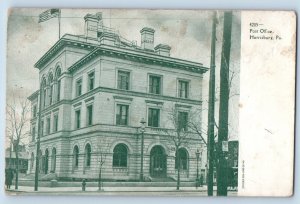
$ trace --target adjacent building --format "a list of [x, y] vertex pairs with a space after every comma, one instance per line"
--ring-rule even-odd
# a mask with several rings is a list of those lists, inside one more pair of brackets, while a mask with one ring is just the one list
[[15, 145], [11, 145], [11, 147], [5, 149], [5, 169], [6, 169], [10, 168], [14, 170], [17, 168], [17, 164], [20, 173], [26, 173], [28, 169], [28, 151], [26, 151], [25, 145], [18, 145], [18, 160], [17, 162], [16, 153], [16, 147]]
[[[171, 46], [163, 44], [155, 45], [155, 30], [147, 27], [140, 29], [141, 45], [125, 39], [113, 29], [103, 26], [102, 13], [96, 14], [88, 14], [84, 17], [85, 25], [85, 35], [74, 35], [66, 34], [55, 43], [38, 61], [35, 65], [39, 72], [40, 89], [28, 97], [32, 104], [30, 155], [28, 173], [34, 173], [36, 155], [40, 160], [40, 174], [46, 174], [54, 173], [58, 179], [97, 179], [101, 167], [102, 178], [108, 180], [142, 180], [152, 180], [177, 179], [176, 171], [180, 168], [181, 180], [195, 180], [198, 171], [205, 175], [206, 155], [206, 149], [198, 134], [193, 133], [189, 127], [189, 122], [201, 126], [202, 94], [202, 84], [203, 74], [208, 70], [200, 63], [171, 57]], [[176, 150], [176, 129], [185, 134], [185, 141], [180, 144], [177, 160], [175, 162]], [[38, 135], [38, 121], [39, 109], [41, 113], [40, 151], [36, 152], [36, 143]], [[201, 152], [200, 158], [196, 159], [197, 150]]]

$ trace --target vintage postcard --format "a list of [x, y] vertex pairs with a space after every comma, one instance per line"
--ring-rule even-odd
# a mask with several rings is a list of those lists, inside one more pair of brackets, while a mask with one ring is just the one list
[[8, 195], [46, 194], [91, 195], [218, 196], [291, 196], [293, 191], [295, 88], [296, 14], [291, 11], [168, 10], [98, 9], [22, 8], [11, 8], [8, 12], [7, 45], [6, 143], [5, 150], [5, 190]]

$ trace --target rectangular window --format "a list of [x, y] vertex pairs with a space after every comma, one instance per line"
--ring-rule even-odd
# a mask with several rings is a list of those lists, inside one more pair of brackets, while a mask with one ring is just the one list
[[161, 77], [157, 76], [150, 76], [149, 79], [149, 92], [152, 93], [157, 94], [161, 94]]
[[76, 96], [80, 96], [82, 93], [82, 79], [80, 79], [76, 81]]
[[80, 116], [81, 112], [82, 111], [78, 110], [76, 111], [75, 112], [75, 125], [76, 129], [79, 129], [80, 127]]
[[159, 127], [159, 126], [160, 110], [158, 109], [153, 108], [149, 108], [148, 113], [148, 126], [153, 127]]
[[188, 87], [189, 83], [186, 81], [181, 81], [180, 79], [179, 84], [179, 94], [178, 94], [180, 98], [188, 98]]
[[129, 84], [130, 76], [130, 72], [120, 71], [118, 71], [118, 89], [129, 90]]
[[35, 125], [32, 129], [32, 141], [35, 141], [35, 137], [36, 131]]
[[94, 72], [92, 72], [88, 74], [88, 89], [89, 91], [93, 89], [94, 89], [94, 80], [95, 76], [94, 78]]
[[117, 107], [116, 120], [116, 124], [119, 125], [128, 125], [128, 111], [129, 107], [128, 105], [124, 105], [118, 104]]
[[54, 115], [53, 126], [53, 131], [56, 132], [58, 131], [58, 114], [56, 114]]
[[50, 118], [49, 116], [46, 120], [46, 135], [50, 134]]
[[89, 105], [88, 107], [87, 105], [87, 125], [89, 126], [93, 124], [93, 105]]
[[188, 113], [186, 112], [178, 112], [178, 129], [180, 130], [184, 129], [182, 130], [187, 131], [188, 127]]

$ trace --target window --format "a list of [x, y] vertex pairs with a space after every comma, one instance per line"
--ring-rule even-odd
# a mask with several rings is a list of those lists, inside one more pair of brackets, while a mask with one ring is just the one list
[[187, 131], [188, 127], [188, 112], [178, 112], [178, 130], [182, 130]]
[[118, 104], [117, 107], [116, 120], [116, 124], [119, 125], [128, 125], [128, 112], [129, 106], [127, 105]]
[[88, 143], [85, 147], [85, 167], [90, 167], [91, 163], [91, 145], [89, 144]]
[[178, 169], [178, 161], [179, 163], [180, 166], [179, 166], [181, 170], [187, 170], [188, 168], [188, 154], [186, 150], [182, 148], [181, 148], [177, 151], [176, 156], [175, 165], [175, 169]]
[[149, 92], [152, 93], [157, 94], [161, 94], [161, 77], [157, 76], [150, 76], [149, 79]]
[[46, 135], [50, 134], [50, 118], [49, 116], [46, 120]]
[[92, 72], [88, 74], [88, 90], [90, 90], [94, 89], [94, 72]]
[[51, 105], [53, 101], [53, 96], [52, 98], [53, 94], [53, 76], [51, 72], [48, 78], [48, 91], [47, 89], [49, 101], [49, 105]]
[[57, 80], [56, 95], [56, 100], [59, 101], [60, 99], [60, 95], [61, 81], [59, 78], [61, 77], [61, 69], [59, 65], [56, 70], [55, 76], [55, 80]]
[[49, 91], [49, 95], [48, 93], [49, 97], [49, 105], [51, 105], [53, 101], [53, 96], [52, 98], [53, 90], [53, 85], [52, 80], [50, 86]]
[[35, 137], [36, 131], [35, 125], [32, 129], [32, 141], [35, 141]]
[[76, 145], [73, 150], [73, 166], [76, 170], [78, 168], [79, 160], [79, 149], [77, 145]]
[[57, 101], [60, 101], [60, 94], [61, 84], [61, 80], [58, 80], [57, 83]]
[[130, 73], [128, 72], [122, 71], [118, 71], [118, 89], [129, 90], [129, 83]]
[[80, 127], [80, 119], [81, 111], [80, 110], [76, 110], [75, 113], [75, 125], [76, 129], [79, 129]]
[[43, 91], [43, 106], [45, 109], [46, 105], [46, 97], [47, 93], [46, 90], [46, 86]]
[[117, 145], [116, 145], [113, 151], [113, 167], [127, 167], [127, 155], [128, 153], [127, 146], [123, 144], [119, 144]]
[[93, 105], [89, 105], [88, 107], [87, 105], [87, 125], [89, 126], [93, 124]]
[[56, 148], [54, 148], [52, 149], [51, 162], [51, 172], [54, 173], [56, 168]]
[[56, 132], [58, 131], [58, 114], [56, 114], [54, 115], [53, 126], [53, 131]]
[[153, 108], [149, 108], [148, 115], [148, 126], [153, 127], [159, 127], [159, 126], [160, 110], [158, 109]]
[[41, 124], [41, 136], [43, 136], [44, 132], [44, 121], [42, 119]]
[[186, 81], [179, 80], [179, 94], [178, 94], [180, 98], [188, 98], [188, 87], [189, 83]]
[[82, 93], [82, 79], [80, 79], [76, 81], [76, 96], [80, 96]]
[[37, 115], [37, 106], [35, 104], [33, 107], [33, 117], [36, 117]]

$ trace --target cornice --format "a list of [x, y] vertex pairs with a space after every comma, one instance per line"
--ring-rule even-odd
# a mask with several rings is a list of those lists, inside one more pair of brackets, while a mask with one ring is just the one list
[[51, 58], [65, 47], [67, 46], [72, 47], [78, 47], [82, 49], [92, 50], [97, 45], [92, 43], [84, 42], [85, 38], [78, 36], [77, 36], [66, 34], [55, 43], [39, 60], [35, 63], [34, 67], [39, 68], [37, 69], [42, 69], [43, 67]]
[[102, 45], [97, 47], [91, 52], [85, 56], [68, 68], [68, 71], [73, 72], [79, 69], [86, 64], [92, 60], [96, 57], [101, 56], [108, 56], [127, 60], [147, 64], [156, 65], [178, 69], [201, 74], [209, 70], [200, 63], [193, 62], [176, 58], [169, 57], [160, 55], [153, 53], [137, 50], [128, 49], [124, 48], [119, 48], [112, 46]]

